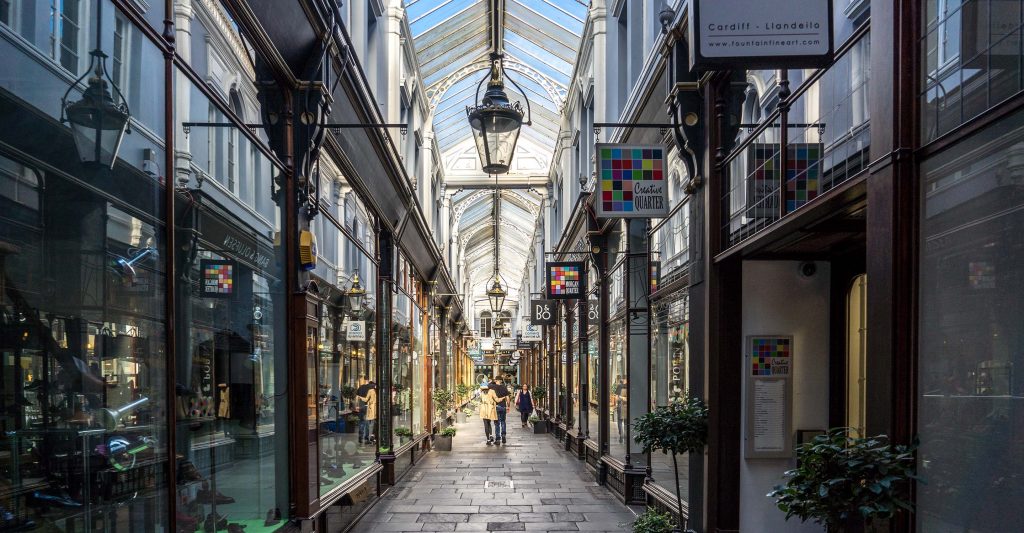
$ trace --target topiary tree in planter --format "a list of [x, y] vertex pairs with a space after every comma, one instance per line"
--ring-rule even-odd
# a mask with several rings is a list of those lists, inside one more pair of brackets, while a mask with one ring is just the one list
[[672, 454], [679, 519], [684, 516], [683, 512], [677, 455], [685, 453], [692, 454], [703, 453], [707, 443], [708, 433], [708, 409], [703, 400], [687, 393], [681, 397], [672, 401], [666, 406], [659, 407], [635, 420], [633, 426], [635, 440], [643, 446], [645, 453], [656, 450]]
[[909, 483], [915, 478], [915, 446], [891, 445], [885, 435], [863, 438], [851, 437], [849, 428], [835, 428], [797, 448], [797, 468], [785, 472], [787, 483], [775, 487], [768, 495], [776, 500], [777, 507], [786, 513], [787, 520], [794, 516], [804, 521], [810, 519], [826, 527], [830, 533], [862, 531], [874, 521], [890, 519], [898, 509], [913, 510], [909, 497]]
[[434, 388], [431, 394], [435, 412], [437, 415], [437, 422], [442, 423], [447, 417], [448, 411], [452, 409], [455, 402], [455, 398], [451, 390], [439, 388]]
[[543, 385], [536, 385], [532, 391], [532, 396], [534, 401], [537, 405], [541, 405], [547, 396], [547, 388]]
[[651, 508], [647, 508], [644, 512], [637, 517], [632, 526], [632, 533], [670, 533], [674, 530], [675, 526], [670, 513], [663, 513]]

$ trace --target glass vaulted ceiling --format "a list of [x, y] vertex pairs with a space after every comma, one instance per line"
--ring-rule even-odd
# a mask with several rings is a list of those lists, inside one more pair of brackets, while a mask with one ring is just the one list
[[[489, 0], [406, 0], [404, 4], [411, 29], [422, 81], [430, 101], [435, 138], [445, 160], [455, 147], [460, 154], [472, 138], [465, 111], [466, 107], [474, 104], [478, 84], [487, 75], [489, 64], [491, 21]], [[587, 13], [586, 3], [579, 0], [505, 0], [503, 38], [505, 69], [519, 86], [506, 81], [506, 89], [512, 101], [528, 98], [531, 106], [533, 125], [522, 127], [519, 147], [529, 144], [532, 151], [546, 151], [549, 161], [558, 135], [561, 109], [567, 94]], [[481, 302], [493, 276], [494, 248], [493, 191], [484, 189], [467, 189], [453, 195], [453, 214], [460, 260], [472, 285], [472, 297]], [[540, 206], [540, 196], [534, 192], [506, 190], [502, 192], [498, 227], [500, 268], [508, 296], [505, 302], [516, 302]], [[494, 180], [481, 174], [480, 185], [486, 187]]]
[[[464, 107], [474, 104], [477, 85], [486, 74], [490, 49], [489, 4], [488, 0], [406, 0], [405, 5], [423, 82], [432, 106], [435, 136], [443, 153], [471, 137]], [[552, 146], [558, 133], [560, 109], [566, 95], [587, 11], [586, 6], [575, 0], [506, 0], [504, 39], [506, 68], [529, 100], [533, 111], [533, 126], [523, 126], [522, 135], [542, 147]], [[523, 100], [523, 95], [510, 83], [505, 84], [511, 100]]]

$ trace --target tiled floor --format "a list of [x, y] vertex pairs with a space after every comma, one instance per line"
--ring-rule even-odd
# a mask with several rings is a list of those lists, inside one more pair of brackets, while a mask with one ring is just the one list
[[635, 515], [632, 510], [619, 502], [608, 489], [595, 483], [583, 463], [560, 449], [551, 435], [538, 435], [514, 422], [510, 424], [506, 446], [486, 446], [481, 420], [475, 416], [459, 426], [451, 452], [430, 452], [353, 529], [357, 532], [459, 531], [629, 531]]

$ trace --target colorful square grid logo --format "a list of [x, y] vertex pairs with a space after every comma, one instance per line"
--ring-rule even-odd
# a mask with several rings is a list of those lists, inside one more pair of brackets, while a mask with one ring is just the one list
[[817, 197], [820, 192], [822, 145], [818, 143], [799, 143], [789, 145], [786, 175], [786, 206], [787, 212], [792, 212]]
[[213, 297], [224, 297], [229, 296], [233, 293], [234, 287], [234, 263], [225, 261], [203, 261], [201, 265], [202, 277], [203, 284], [202, 291], [204, 296]]
[[569, 289], [570, 282], [579, 282], [580, 270], [574, 266], [557, 266], [552, 268], [551, 273], [551, 282], [550, 289], [552, 295], [564, 295], [569, 294], [570, 290], [574, 293], [578, 292], [578, 289]]
[[624, 147], [620, 148], [602, 147], [599, 151], [600, 200], [604, 213], [629, 213], [639, 210], [634, 202], [634, 183], [641, 181], [665, 181], [664, 152], [663, 148], [645, 147]]
[[585, 270], [585, 264], [581, 262], [560, 262], [558, 263], [548, 263], [547, 268], [548, 296], [553, 299], [574, 299], [583, 297], [586, 285]]
[[777, 376], [788, 376], [789, 372], [791, 356], [791, 339], [787, 337], [753, 337], [751, 341], [751, 375], [756, 377]]

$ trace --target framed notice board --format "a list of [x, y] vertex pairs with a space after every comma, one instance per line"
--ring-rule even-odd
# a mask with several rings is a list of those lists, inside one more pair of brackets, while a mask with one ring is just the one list
[[793, 456], [792, 405], [792, 374], [794, 349], [792, 336], [776, 335], [753, 335], [746, 338], [744, 360], [746, 401], [745, 458], [788, 458]]

